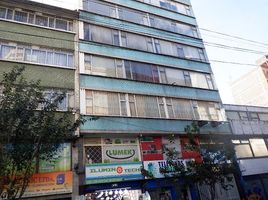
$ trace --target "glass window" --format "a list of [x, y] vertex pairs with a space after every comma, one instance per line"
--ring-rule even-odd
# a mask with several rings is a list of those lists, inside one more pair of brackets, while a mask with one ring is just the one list
[[198, 110], [199, 116], [201, 120], [210, 120], [215, 121], [219, 120], [218, 110], [216, 108], [216, 104], [214, 103], [207, 102], [203, 102], [199, 101], [198, 104]]
[[46, 60], [46, 53], [45, 51], [33, 49], [32, 52], [32, 58], [31, 56], [32, 60], [31, 61], [44, 64]]
[[147, 17], [145, 13], [143, 13], [132, 10], [125, 8], [120, 8], [119, 11], [119, 18], [124, 20], [140, 24], [148, 25]]
[[55, 26], [55, 28], [64, 30], [68, 30], [67, 27], [67, 21], [59, 19], [56, 19]]
[[74, 60], [73, 55], [68, 55], [68, 67], [74, 67]]
[[239, 112], [240, 119], [243, 120], [248, 120], [248, 116], [246, 112]]
[[0, 18], [6, 18], [6, 8], [4, 8], [0, 7]]
[[120, 96], [120, 107], [121, 111], [120, 109], [120, 114], [123, 116], [127, 116], [127, 110], [126, 99], [126, 95], [124, 94], [119, 94]]
[[268, 153], [266, 145], [264, 139], [249, 139], [251, 147], [252, 147], [253, 152], [254, 156], [258, 157], [261, 156], [268, 156]]
[[226, 111], [227, 119], [232, 120], [239, 120], [240, 119], [238, 113], [239, 112]]
[[264, 113], [259, 113], [258, 115], [260, 119], [260, 120], [264, 121], [268, 121], [268, 114]]
[[67, 55], [63, 53], [55, 53], [54, 56], [54, 64], [60, 66], [67, 66]]
[[33, 24], [34, 24], [35, 15], [31, 13], [29, 13], [28, 22], [28, 23]]
[[110, 58], [100, 57], [96, 56], [92, 56], [92, 74], [105, 76], [116, 77], [116, 73], [115, 60]]
[[145, 81], [149, 82], [153, 82], [153, 79], [152, 68], [150, 64], [141, 63], [135, 62], [131, 62], [131, 68], [133, 80]]
[[159, 71], [161, 80], [161, 83], [168, 83], [166, 73], [166, 69], [162, 67], [159, 67]]
[[194, 119], [194, 115], [193, 114], [191, 102], [188, 100], [176, 99], [172, 99], [173, 106], [175, 117], [181, 119]]
[[138, 106], [137, 107], [138, 116], [143, 117], [159, 117], [159, 115], [157, 99], [156, 97], [146, 96], [139, 95], [135, 95], [136, 102]]
[[175, 69], [167, 68], [166, 69], [166, 73], [167, 79], [169, 84], [176, 85], [185, 85], [184, 74], [183, 76], [183, 71]]
[[9, 9], [7, 11], [7, 19], [11, 19], [12, 21], [13, 17], [13, 10]]
[[166, 98], [166, 102], [167, 110], [169, 118], [174, 118], [175, 117], [174, 114], [172, 100], [171, 98]]
[[130, 115], [133, 116], [137, 116], [136, 105], [135, 99], [134, 95], [130, 94], [128, 96], [129, 103]]
[[[84, 37], [85, 39], [93, 41], [107, 44], [111, 44], [112, 46], [114, 39], [113, 37], [114, 31], [108, 28], [100, 27], [92, 25], [86, 25], [85, 23], [84, 30], [85, 28], [85, 33]], [[100, 34], [101, 33], [103, 34]]]
[[35, 24], [41, 26], [48, 26], [48, 17], [40, 16], [41, 15], [36, 15]]
[[49, 18], [49, 27], [54, 28], [55, 26], [55, 19], [50, 17]]
[[160, 115], [161, 118], [165, 118], [166, 117], [164, 104], [163, 97], [159, 97], [157, 98], [158, 102]]
[[194, 72], [190, 72], [190, 75], [193, 88], [194, 87], [204, 88], [208, 89], [207, 79], [205, 74], [198, 73]]
[[235, 145], [235, 149], [237, 157], [238, 158], [242, 158], [253, 157], [252, 150], [251, 152], [250, 145], [248, 144], [241, 144], [239, 145]]
[[85, 70], [89, 73], [91, 73], [91, 55], [89, 55], [85, 54], [84, 57], [84, 64]]
[[94, 0], [87, 0], [87, 3], [84, 3], [84, 9], [86, 10], [94, 13], [103, 15], [112, 17], [116, 17], [115, 5], [110, 5], [106, 3]]
[[86, 113], [89, 114], [93, 114], [93, 92], [88, 90], [86, 90]]
[[19, 11], [15, 11], [14, 20], [16, 21], [23, 22], [27, 22], [28, 13]]
[[1, 45], [1, 57], [2, 59], [6, 59], [15, 60], [16, 56], [16, 47], [12, 46], [5, 45]]
[[50, 65], [53, 65], [55, 63], [54, 60], [54, 52], [48, 51], [47, 54], [46, 63]]
[[117, 93], [95, 91], [94, 94], [94, 105], [93, 112], [94, 114], [107, 115], [120, 115], [119, 98]]
[[118, 78], [124, 78], [123, 62], [123, 60], [116, 60], [116, 73]]
[[259, 121], [259, 118], [257, 113], [253, 113], [251, 112], [250, 111], [249, 116], [252, 121]]
[[149, 39], [151, 39], [145, 36], [138, 35], [136, 34], [128, 33], [126, 34], [127, 38], [127, 47], [139, 50], [148, 51], [147, 44], [147, 40]]

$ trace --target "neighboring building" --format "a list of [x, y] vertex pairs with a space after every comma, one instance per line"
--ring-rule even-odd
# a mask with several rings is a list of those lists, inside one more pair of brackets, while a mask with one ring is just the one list
[[231, 88], [236, 105], [237, 104], [242, 105], [263, 106], [268, 106], [268, 56], [264, 56], [258, 60], [257, 63], [260, 66], [252, 70], [231, 84]]
[[[79, 183], [79, 195], [89, 198], [93, 197], [99, 199], [123, 196], [127, 199], [137, 200], [142, 192], [148, 191], [152, 199], [163, 199], [170, 195], [173, 200], [182, 199], [196, 199], [197, 193], [194, 187], [184, 190], [159, 173], [159, 164], [164, 163], [166, 158], [164, 147], [173, 148], [180, 152], [180, 159], [186, 159], [190, 156], [184, 152], [184, 145], [188, 142], [185, 138], [185, 127], [195, 121], [200, 125], [201, 134], [205, 135], [209, 133], [222, 135], [231, 134], [229, 126], [225, 119], [218, 90], [215, 86], [211, 69], [197, 26], [190, 2], [186, 0], [167, 1], [127, 0], [83, 0], [79, 16], [79, 59], [80, 81], [80, 112], [87, 120], [80, 128], [81, 139], [76, 142], [77, 163], [73, 163], [76, 167], [77, 175], [76, 179]], [[140, 170], [142, 166], [153, 172], [158, 179], [149, 180], [143, 178]], [[239, 199], [237, 192], [227, 193], [219, 190], [220, 199]], [[170, 145], [169, 138], [174, 137], [174, 143]], [[78, 194], [74, 193], [74, 199]]]
[[227, 118], [230, 123], [233, 133], [232, 137], [232, 141], [235, 147], [237, 159], [242, 175], [241, 185], [243, 186], [246, 193], [246, 195], [250, 196], [250, 193], [254, 193], [258, 192], [261, 193], [262, 199], [268, 199], [268, 136], [268, 107], [245, 106], [239, 105], [224, 105], [225, 110]]
[[[0, 78], [1, 80], [4, 72], [8, 72], [15, 66], [25, 66], [24, 76], [29, 80], [41, 80], [41, 86], [44, 87], [48, 96], [53, 91], [67, 91], [67, 95], [59, 107], [60, 112], [70, 109], [77, 109], [74, 103], [75, 75], [75, 70], [77, 66], [75, 49], [75, 37], [76, 35], [74, 31], [77, 23], [78, 14], [76, 12], [25, 0], [0, 0]], [[29, 186], [25, 192], [24, 197], [34, 199], [55, 199], [70, 198], [72, 191], [71, 151], [71, 144], [67, 143], [63, 144], [64, 150], [56, 156], [59, 158], [52, 163], [41, 161], [38, 169], [34, 175], [35, 182], [30, 182]], [[59, 177], [64, 183], [56, 182]]]

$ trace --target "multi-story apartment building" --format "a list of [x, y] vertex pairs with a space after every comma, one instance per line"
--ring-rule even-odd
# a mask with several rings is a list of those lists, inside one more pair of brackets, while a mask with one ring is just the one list
[[[75, 61], [77, 56], [75, 52], [75, 39], [76, 35], [74, 31], [77, 24], [78, 15], [77, 12], [24, 0], [0, 0], [0, 79], [3, 75], [3, 72], [7, 72], [16, 66], [25, 66], [24, 76], [29, 80], [41, 80], [40, 84], [45, 90], [48, 96], [53, 91], [66, 91], [66, 97], [59, 107], [59, 112], [63, 112], [70, 108], [74, 108], [80, 104], [75, 105], [74, 99], [75, 81], [75, 69], [77, 64]], [[25, 198], [44, 199], [58, 199], [71, 197], [72, 189], [71, 150], [71, 145], [67, 143], [62, 145], [63, 149], [54, 162], [39, 161], [39, 166], [24, 195]]]
[[263, 198], [258, 199], [268, 199], [268, 168], [267, 164], [268, 160], [268, 139], [267, 135], [268, 131], [268, 107], [245, 106], [241, 105], [224, 105], [226, 112], [227, 119], [230, 123], [233, 132], [232, 139], [236, 152], [237, 159], [240, 169], [242, 175], [242, 179], [240, 180], [241, 186], [243, 186], [247, 196], [249, 197], [257, 193], [257, 194]]
[[268, 56], [264, 56], [255, 62], [260, 66], [258, 67], [257, 67], [252, 70], [240, 78], [235, 81], [231, 84], [231, 87], [234, 99], [236, 104], [244, 105], [261, 106], [268, 106], [268, 74]]
[[[185, 135], [185, 127], [195, 121], [200, 125], [201, 135], [214, 134], [231, 134], [230, 129], [222, 111], [221, 100], [217, 89], [213, 80], [213, 76], [191, 6], [188, 0], [91, 0], [83, 0], [79, 13], [79, 60], [80, 82], [80, 111], [87, 121], [80, 127], [80, 135], [81, 139], [76, 142], [77, 163], [75, 163], [77, 175], [76, 180], [79, 186], [79, 195], [83, 195], [89, 199], [93, 198], [100, 199], [130, 199], [137, 200], [142, 192], [145, 196], [149, 193], [152, 199], [195, 199], [197, 195], [196, 188], [191, 187], [186, 190], [163, 176], [159, 171], [159, 164], [165, 164], [166, 157], [165, 148], [175, 148], [179, 153], [179, 159], [189, 159], [189, 154], [185, 153], [184, 147], [187, 142]], [[141, 167], [152, 171], [157, 179], [144, 179], [141, 173]], [[225, 195], [224, 199], [239, 198], [236, 192], [235, 196]], [[173, 143], [168, 142], [170, 137], [174, 139]], [[78, 195], [74, 193], [74, 197]]]

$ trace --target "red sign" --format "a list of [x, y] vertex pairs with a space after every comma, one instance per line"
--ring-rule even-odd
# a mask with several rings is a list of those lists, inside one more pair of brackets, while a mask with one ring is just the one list
[[141, 141], [141, 148], [143, 159], [144, 161], [159, 160], [163, 160], [162, 142], [162, 138], [160, 137], [149, 137], [151, 138], [147, 138]]

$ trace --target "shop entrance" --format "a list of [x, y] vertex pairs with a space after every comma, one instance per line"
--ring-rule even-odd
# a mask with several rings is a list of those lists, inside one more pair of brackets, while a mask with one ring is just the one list
[[86, 199], [87, 200], [139, 200], [139, 198], [141, 195], [141, 190], [132, 190], [129, 188], [116, 188], [118, 189], [113, 189], [99, 190], [85, 195]]

